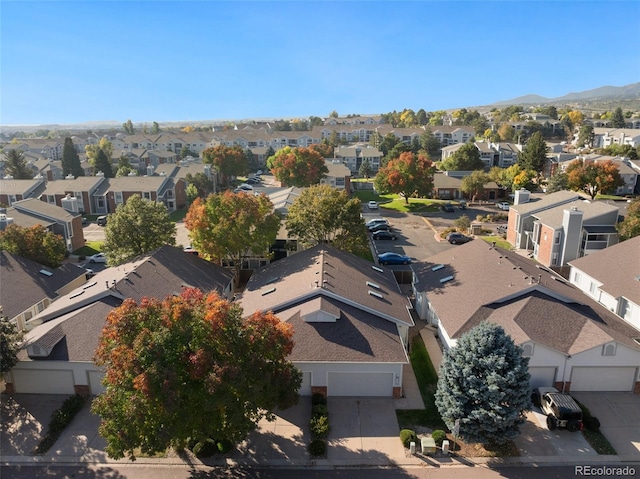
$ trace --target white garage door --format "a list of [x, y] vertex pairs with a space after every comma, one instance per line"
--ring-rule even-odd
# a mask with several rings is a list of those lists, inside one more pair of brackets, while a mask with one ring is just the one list
[[303, 372], [303, 378], [301, 386], [299, 390], [299, 395], [304, 396], [310, 396], [311, 394], [311, 373], [309, 372]]
[[570, 391], [632, 391], [636, 372], [636, 367], [572, 367]]
[[89, 371], [89, 377], [90, 393], [93, 395], [97, 395], [102, 393], [105, 389], [101, 382], [102, 378], [104, 377], [104, 373], [100, 371]]
[[13, 369], [12, 374], [16, 393], [56, 394], [75, 394], [73, 374], [71, 371], [43, 370], [22, 369]]
[[391, 397], [393, 392], [392, 387], [392, 383], [393, 377], [392, 373], [347, 373], [329, 372], [328, 379], [328, 396], [360, 396], [383, 397]]
[[556, 367], [529, 367], [530, 379], [530, 384], [532, 389], [540, 387], [552, 387], [554, 384]]

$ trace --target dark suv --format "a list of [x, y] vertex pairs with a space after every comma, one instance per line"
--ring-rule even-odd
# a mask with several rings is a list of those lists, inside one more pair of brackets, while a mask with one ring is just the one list
[[572, 433], [583, 429], [582, 416], [582, 410], [570, 395], [558, 392], [556, 388], [549, 387], [539, 388], [534, 392], [534, 403], [538, 403], [543, 412], [547, 417], [547, 425], [550, 431], [558, 428], [565, 428]]

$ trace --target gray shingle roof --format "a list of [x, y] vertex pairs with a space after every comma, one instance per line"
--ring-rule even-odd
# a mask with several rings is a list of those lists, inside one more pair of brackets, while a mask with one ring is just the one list
[[[473, 241], [454, 249], [432, 256], [426, 262], [412, 265], [417, 279], [416, 290], [425, 293], [450, 337], [455, 338], [480, 321], [489, 319], [507, 325], [506, 329], [521, 338], [544, 340], [549, 346], [561, 351], [571, 351], [584, 350], [600, 345], [603, 337], [609, 337], [635, 349], [640, 348], [631, 338], [637, 336], [637, 331], [605, 308], [588, 298], [578, 289], [550, 270], [513, 252], [491, 247], [483, 241]], [[576, 337], [562, 333], [567, 324], [558, 325], [559, 318], [566, 318], [582, 328], [582, 333]], [[547, 328], [544, 338], [537, 328]], [[440, 280], [449, 276], [454, 278], [444, 282]], [[435, 265], [443, 265], [434, 272]], [[534, 321], [540, 323], [534, 327]]]

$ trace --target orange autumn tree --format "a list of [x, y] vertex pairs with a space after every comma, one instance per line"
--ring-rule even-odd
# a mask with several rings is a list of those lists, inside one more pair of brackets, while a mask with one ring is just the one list
[[275, 155], [268, 158], [267, 165], [277, 180], [281, 182], [283, 186], [292, 187], [305, 187], [317, 184], [328, 172], [323, 156], [316, 149], [308, 148], [296, 148], [286, 147], [277, 151]]
[[611, 192], [625, 183], [620, 175], [618, 166], [610, 160], [596, 162], [591, 160], [575, 160], [568, 165], [566, 171], [568, 182], [568, 186], [571, 190], [578, 191], [583, 191], [589, 195], [593, 200], [598, 194]]
[[404, 195], [405, 203], [409, 204], [409, 197], [416, 193], [419, 196], [426, 196], [432, 193], [433, 185], [433, 176], [435, 169], [431, 160], [423, 155], [415, 155], [411, 152], [405, 152], [400, 155], [398, 159], [392, 160], [384, 167], [379, 170], [374, 182], [377, 191], [381, 193], [395, 193]]
[[239, 146], [234, 146], [218, 145], [218, 146], [206, 148], [201, 154], [204, 164], [212, 164], [220, 174], [220, 179], [222, 184], [227, 185], [231, 176], [245, 175], [249, 170], [247, 161], [244, 150]]
[[106, 451], [113, 459], [127, 456], [134, 461], [138, 448], [144, 455], [160, 452], [170, 447], [182, 449], [188, 441], [225, 440], [237, 443], [256, 428], [259, 420], [272, 417], [274, 408], [287, 408], [297, 403], [301, 374], [288, 359], [293, 347], [291, 325], [281, 321], [272, 313], [255, 313], [244, 319], [241, 307], [224, 299], [214, 292], [206, 294], [196, 289], [185, 289], [180, 296], [170, 296], [163, 300], [145, 298], [138, 304], [130, 298], [109, 314], [96, 354], [96, 364], [104, 367], [106, 372], [103, 382], [106, 390], [93, 401], [92, 411], [102, 417], [99, 432], [107, 441]]

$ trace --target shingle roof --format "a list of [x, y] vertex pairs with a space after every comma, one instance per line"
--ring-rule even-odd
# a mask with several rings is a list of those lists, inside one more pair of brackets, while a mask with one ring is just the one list
[[6, 179], [0, 179], [0, 193], [8, 195], [23, 195], [30, 190], [39, 186], [40, 190], [44, 189], [44, 183], [42, 179], [14, 179], [10, 180]]
[[[0, 303], [4, 313], [11, 319], [45, 298], [55, 299], [57, 295], [57, 291], [80, 276], [85, 275], [85, 270], [73, 264], [65, 264], [58, 268], [53, 269], [17, 255], [12, 254], [5, 251], [0, 251]], [[39, 271], [44, 270], [54, 273], [50, 276], [46, 275]]]
[[[576, 204], [577, 209], [583, 212], [582, 222], [590, 221], [607, 214], [618, 212], [618, 207], [601, 202], [578, 201]], [[562, 224], [564, 215], [564, 211], [569, 209], [569, 205], [561, 205], [533, 214], [542, 224], [555, 228], [559, 228]], [[617, 213], [613, 220], [613, 225], [617, 220]]]
[[89, 191], [97, 186], [100, 182], [104, 181], [104, 178], [83, 176], [85, 177], [78, 177], [73, 180], [61, 180], [51, 181], [47, 183], [44, 193], [48, 195], [63, 194], [68, 192], [83, 191]]
[[624, 297], [640, 306], [640, 235], [607, 248], [570, 262], [569, 265], [581, 271], [602, 283], [600, 289], [617, 298]]
[[[416, 289], [425, 293], [450, 337], [456, 338], [479, 321], [490, 319], [508, 325], [509, 331], [516, 331], [520, 336], [547, 342], [549, 346], [561, 351], [572, 351], [588, 349], [597, 346], [605, 335], [636, 349], [640, 348], [631, 338], [637, 335], [637, 331], [550, 270], [516, 253], [492, 247], [483, 241], [473, 241], [455, 249], [446, 251], [431, 257], [424, 263], [412, 265], [417, 278]], [[561, 333], [566, 324], [558, 325], [559, 318], [572, 318], [573, 324], [581, 323], [582, 333], [577, 337]], [[549, 328], [543, 337], [537, 328]], [[450, 276], [449, 281], [440, 281]], [[591, 327], [596, 326], [600, 331]]]
[[80, 214], [71, 213], [63, 208], [34, 198], [30, 198], [12, 203], [12, 208], [27, 214], [31, 213], [35, 215], [42, 215], [59, 221], [70, 222]]
[[240, 300], [246, 315], [251, 314], [257, 310], [264, 311], [284, 309], [290, 305], [321, 295], [338, 299], [348, 304], [356, 305], [362, 310], [367, 311], [396, 323], [412, 326], [413, 322], [408, 311], [409, 301], [401, 293], [392, 271], [376, 267], [370, 262], [327, 245], [319, 245], [270, 264], [254, 272]]
[[561, 204], [566, 204], [571, 202], [580, 200], [581, 198], [577, 193], [570, 191], [559, 191], [544, 196], [539, 199], [532, 198], [531, 201], [517, 205], [510, 206], [522, 215], [544, 210]]

